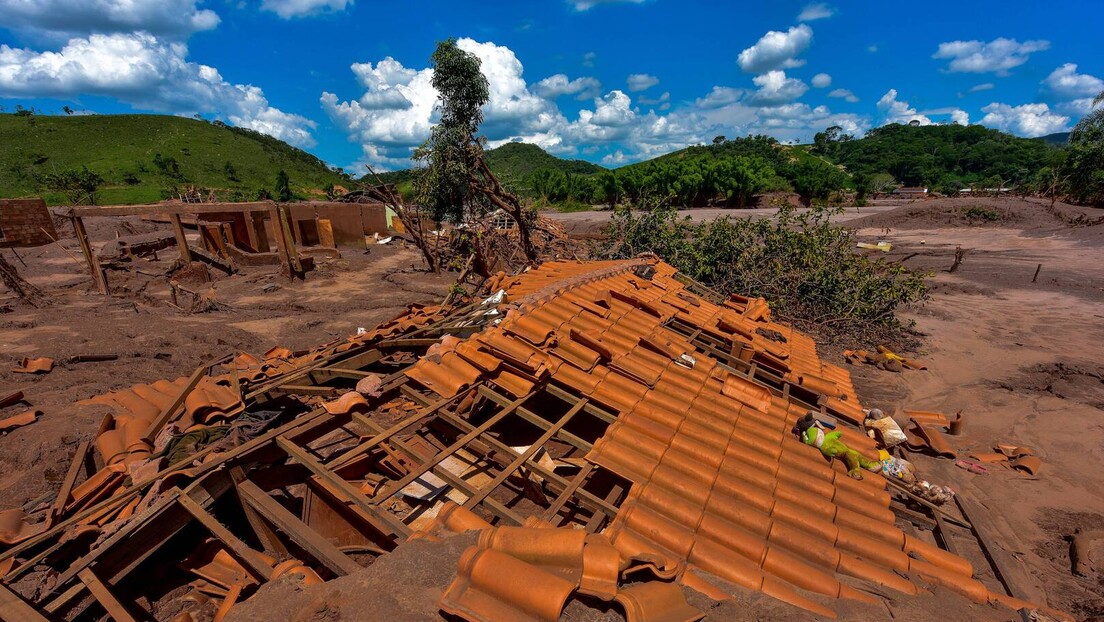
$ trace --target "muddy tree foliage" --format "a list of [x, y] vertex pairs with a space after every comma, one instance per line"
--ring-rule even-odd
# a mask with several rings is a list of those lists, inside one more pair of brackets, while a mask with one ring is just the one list
[[640, 214], [618, 209], [605, 231], [607, 238], [595, 247], [595, 255], [604, 258], [629, 258], [645, 252], [656, 253], [683, 273], [727, 295], [733, 293], [765, 297], [782, 317], [820, 326], [830, 331], [857, 334], [865, 331], [901, 328], [894, 311], [900, 306], [925, 299], [927, 290], [923, 274], [912, 272], [898, 264], [856, 254], [854, 231], [829, 224], [833, 209], [817, 208], [801, 212], [783, 206], [775, 219], [740, 219], [724, 218], [693, 224], [689, 218], [680, 218], [673, 208], [661, 208]]

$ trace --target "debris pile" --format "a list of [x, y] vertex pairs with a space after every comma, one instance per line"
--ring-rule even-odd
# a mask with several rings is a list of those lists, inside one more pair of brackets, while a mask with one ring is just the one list
[[[840, 601], [871, 602], [922, 594], [926, 584], [939, 584], [978, 603], [1029, 607], [1009, 589], [983, 582], [969, 561], [940, 547], [935, 534], [942, 520], [968, 521], [931, 508], [879, 475], [853, 479], [839, 460], [829, 462], [790, 431], [810, 411], [855, 451], [874, 456], [882, 445], [866, 434], [866, 414], [844, 369], [821, 361], [811, 338], [773, 321], [766, 301], [735, 296], [723, 300], [654, 258], [602, 262], [550, 262], [514, 277], [501, 273], [488, 280], [490, 298], [463, 306], [417, 307], [373, 329], [300, 353], [276, 348], [259, 357], [237, 354], [199, 368], [191, 377], [142, 385], [89, 400], [108, 410], [93, 442], [80, 445], [54, 502], [0, 513], [0, 619], [67, 619], [104, 612], [116, 619], [196, 619], [213, 612], [217, 620], [267, 582], [292, 574], [307, 586], [351, 573], [410, 539], [438, 539], [478, 529], [478, 542], [461, 556], [454, 580], [437, 606], [466, 620], [556, 619], [572, 595], [616, 603], [629, 620], [698, 620], [702, 614], [686, 604], [681, 585], [721, 600], [733, 588], [757, 591], [811, 613], [833, 618]], [[922, 528], [901, 530], [901, 517]]]

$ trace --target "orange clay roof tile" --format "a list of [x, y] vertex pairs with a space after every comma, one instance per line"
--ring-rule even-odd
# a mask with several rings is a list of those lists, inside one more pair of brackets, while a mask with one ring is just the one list
[[575, 583], [517, 559], [508, 554], [476, 546], [468, 548], [461, 556], [456, 577], [447, 589], [439, 604], [443, 611], [472, 621], [487, 622], [506, 620], [554, 622], [559, 619], [561, 611], [568, 597], [575, 588]]

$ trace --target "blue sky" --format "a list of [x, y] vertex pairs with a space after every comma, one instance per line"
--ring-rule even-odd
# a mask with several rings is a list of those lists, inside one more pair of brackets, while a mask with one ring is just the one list
[[1104, 9], [1100, 2], [932, 1], [921, 4], [866, 1], [741, 3], [662, 0], [421, 1], [311, 0], [0, 0], [0, 104], [10, 111], [18, 104], [56, 114], [64, 106], [97, 113], [150, 112], [203, 116], [257, 129], [308, 149], [331, 164], [362, 172], [364, 162], [385, 169], [406, 167], [411, 149], [423, 140], [434, 118], [428, 59], [438, 40], [456, 36], [462, 47], [480, 57], [493, 90], [484, 130], [493, 146], [512, 139], [534, 142], [556, 154], [617, 166], [723, 136], [767, 133], [782, 140], [806, 142], [830, 124], [858, 134], [888, 122], [979, 123], [1027, 137], [1068, 130], [1089, 109], [1093, 95], [1104, 89], [1104, 46], [1099, 35]]

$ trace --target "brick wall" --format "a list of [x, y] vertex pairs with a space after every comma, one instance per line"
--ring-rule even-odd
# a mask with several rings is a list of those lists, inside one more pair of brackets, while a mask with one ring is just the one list
[[43, 199], [0, 199], [0, 248], [40, 246], [51, 243], [50, 235], [57, 239], [57, 234], [50, 214]]

